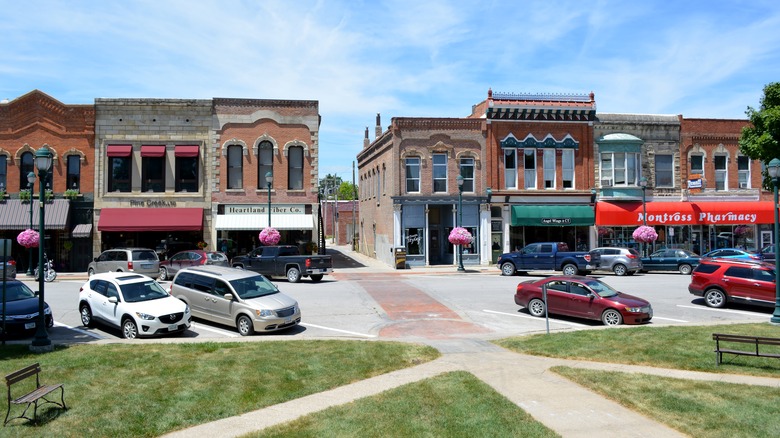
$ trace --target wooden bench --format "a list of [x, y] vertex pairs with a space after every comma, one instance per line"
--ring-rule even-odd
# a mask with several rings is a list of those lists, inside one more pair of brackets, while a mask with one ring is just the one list
[[[9, 417], [12, 405], [20, 405], [27, 404], [21, 415], [10, 419], [23, 418], [35, 422], [37, 418], [37, 411], [40, 399], [44, 401], [42, 404], [50, 403], [55, 404], [66, 410], [67, 408], [64, 401], [64, 384], [44, 385], [40, 384], [39, 376], [41, 369], [39, 362], [9, 374], [5, 377], [8, 390], [8, 408], [4, 423], [4, 427], [10, 421]], [[12, 397], [12, 385], [22, 381], [35, 375], [36, 388], [32, 391], [14, 399]], [[61, 389], [61, 402], [52, 401], [47, 399], [46, 396], [57, 389]], [[34, 413], [32, 418], [26, 416], [30, 406], [34, 406]]]
[[[729, 354], [762, 357], [780, 358], [780, 354], [764, 352], [760, 351], [759, 346], [780, 346], [780, 338], [759, 337], [738, 335], [713, 333], [713, 338], [716, 342], [716, 365], [722, 364], [722, 355], [725, 353]], [[754, 348], [747, 350], [739, 350], [728, 348], [721, 348], [720, 342], [753, 344]]]

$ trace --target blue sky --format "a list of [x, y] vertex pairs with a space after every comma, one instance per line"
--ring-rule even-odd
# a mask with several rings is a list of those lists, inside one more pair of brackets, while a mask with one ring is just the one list
[[320, 176], [330, 173], [351, 181], [353, 160], [362, 147], [365, 127], [373, 140], [376, 113], [381, 113], [384, 129], [393, 117], [465, 117], [488, 91], [520, 93], [595, 93], [598, 112], [670, 114], [709, 118], [744, 118], [747, 106], [758, 107], [764, 85], [780, 80], [780, 3], [775, 0], [739, 1], [453, 1], [301, 0], [259, 1], [209, 0], [39, 1], [0, 0], [0, 99], [14, 99], [36, 88], [67, 104], [93, 103], [95, 98], [203, 98], [222, 97], [318, 100], [322, 117], [320, 136]]

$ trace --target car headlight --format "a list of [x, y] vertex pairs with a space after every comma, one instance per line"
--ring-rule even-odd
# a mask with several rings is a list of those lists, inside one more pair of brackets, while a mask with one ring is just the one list
[[274, 316], [274, 312], [271, 310], [265, 309], [261, 309], [263, 310], [256, 310], [256, 312], [257, 316], [262, 317], [269, 317]]
[[190, 313], [190, 309], [189, 305], [185, 305], [185, 313]]
[[642, 311], [642, 307], [625, 307], [625, 309], [627, 312], [634, 313], [639, 313]]
[[51, 308], [47, 306], [46, 308], [45, 306], [44, 313], [46, 315], [51, 315], [52, 313]]
[[140, 312], [136, 312], [136, 316], [144, 320], [154, 320], [155, 318], [155, 316]]

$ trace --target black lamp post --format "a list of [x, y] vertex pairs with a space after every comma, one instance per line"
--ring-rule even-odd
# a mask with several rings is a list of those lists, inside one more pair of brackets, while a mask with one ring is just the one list
[[44, 281], [45, 283], [44, 262], [45, 222], [44, 223], [45, 203], [45, 193], [44, 188], [45, 182], [49, 169], [51, 168], [53, 156], [50, 150], [46, 146], [42, 146], [35, 154], [35, 160], [38, 171], [40, 190], [39, 204], [40, 208], [39, 217], [39, 274], [38, 278], [39, 284], [39, 295], [38, 321], [36, 324], [36, 331], [34, 339], [30, 347], [32, 351], [39, 352], [52, 351], [51, 341], [48, 337], [46, 326], [46, 320], [44, 312]]
[[[464, 179], [461, 174], [456, 177], [459, 195], [458, 200], [458, 207], [457, 226], [460, 227], [462, 226], [462, 196]], [[465, 272], [463, 265], [462, 257], [463, 253], [462, 249], [463, 245], [459, 243], [458, 248], [458, 255], [459, 263], [457, 271], [461, 272]]]
[[[643, 218], [643, 225], [645, 226], [647, 225], [646, 212], [646, 198], [647, 180], [645, 177], [641, 177], [639, 183], [642, 190], [642, 196]], [[648, 242], [643, 242], [643, 252], [646, 257], [647, 254], [646, 247]]]
[[273, 178], [272, 172], [268, 172], [264, 175], [267, 183], [268, 195], [268, 222], [267, 227], [271, 228], [271, 193]]
[[[33, 189], [35, 180], [35, 176], [34, 172], [29, 172], [27, 177], [30, 196], [30, 229], [33, 229]], [[28, 277], [33, 275], [33, 252], [32, 248], [29, 248], [29, 263], [27, 273]]]
[[780, 159], [774, 158], [768, 163], [767, 168], [769, 175], [772, 180], [774, 188], [774, 236], [773, 240], [775, 247], [775, 310], [769, 322], [780, 325], [780, 265], [778, 265], [778, 237], [780, 237], [780, 220], [778, 210], [778, 187], [780, 184]]

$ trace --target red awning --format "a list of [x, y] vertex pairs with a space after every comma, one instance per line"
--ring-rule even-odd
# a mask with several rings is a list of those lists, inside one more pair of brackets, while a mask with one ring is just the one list
[[199, 157], [199, 146], [195, 145], [175, 145], [175, 157]]
[[146, 231], [198, 231], [203, 229], [203, 209], [199, 208], [102, 208], [98, 223], [98, 230], [102, 232], [129, 231], [141, 232]]
[[[774, 224], [774, 217], [773, 202], [743, 201], [741, 202], [646, 202], [647, 225], [717, 225], [758, 224]], [[596, 206], [596, 225], [601, 226], [619, 225], [636, 226], [643, 224], [643, 206], [641, 202], [598, 202]]]
[[131, 155], [132, 151], [132, 145], [107, 145], [107, 157], [126, 157]]
[[165, 145], [141, 145], [141, 157], [163, 157], [165, 154]]

